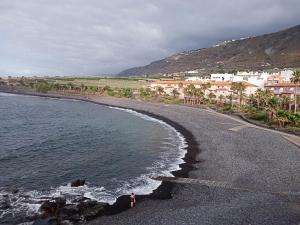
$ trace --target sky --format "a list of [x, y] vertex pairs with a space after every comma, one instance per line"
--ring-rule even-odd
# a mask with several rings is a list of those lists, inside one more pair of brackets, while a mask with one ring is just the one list
[[94, 75], [115, 74], [130, 67], [141, 66], [179, 52], [211, 46], [219, 42], [230, 39], [252, 36], [273, 32], [300, 24], [300, 0], [171, 0], [67, 0], [0, 0], [0, 75]]

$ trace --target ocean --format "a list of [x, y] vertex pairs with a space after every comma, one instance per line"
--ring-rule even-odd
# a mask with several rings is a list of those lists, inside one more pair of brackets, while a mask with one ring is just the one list
[[[137, 194], [149, 194], [160, 185], [160, 181], [155, 181], [150, 177], [161, 176], [172, 176], [171, 171], [178, 170], [186, 151], [186, 143], [183, 136], [172, 127], [160, 120], [129, 110], [99, 105], [76, 100], [56, 99], [17, 95], [0, 93], [0, 224], [4, 224], [15, 219], [38, 213], [41, 202], [46, 199], [58, 196], [66, 196], [68, 203], [78, 196], [83, 196], [95, 200], [112, 204], [119, 196], [133, 192]], [[70, 183], [77, 179], [86, 179], [86, 184], [81, 187], [71, 187]]]

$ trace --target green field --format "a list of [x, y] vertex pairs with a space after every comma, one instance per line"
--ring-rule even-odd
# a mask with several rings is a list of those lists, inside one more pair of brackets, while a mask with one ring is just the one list
[[46, 80], [50, 81], [54, 81], [61, 84], [73, 83], [74, 85], [79, 86], [83, 84], [86, 86], [93, 86], [100, 87], [109, 86], [112, 88], [127, 88], [138, 89], [142, 87], [144, 87], [150, 84], [150, 83], [151, 82], [146, 79], [142, 78], [109, 78], [89, 77], [78, 77], [74, 78], [69, 77], [71, 78], [49, 78]]

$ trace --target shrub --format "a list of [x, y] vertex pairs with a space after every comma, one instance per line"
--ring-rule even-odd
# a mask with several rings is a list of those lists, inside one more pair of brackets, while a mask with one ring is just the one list
[[268, 121], [268, 115], [264, 112], [256, 112], [258, 113], [253, 113], [250, 118], [255, 120], [262, 121], [266, 121], [264, 122]]
[[227, 104], [223, 106], [222, 110], [225, 111], [230, 111], [232, 108], [230, 104]]

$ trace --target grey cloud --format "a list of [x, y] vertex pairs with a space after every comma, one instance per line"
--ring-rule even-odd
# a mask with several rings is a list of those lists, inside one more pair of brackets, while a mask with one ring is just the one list
[[275, 31], [295, 25], [300, 22], [300, 0], [205, 0], [201, 1], [193, 0], [186, 1], [178, 0], [155, 0], [151, 1], [139, 0], [115, 0], [107, 1], [85, 0], [28, 0], [24, 1], [14, 0], [0, 0], [0, 74], [24, 74], [57, 75], [73, 74], [79, 75], [110, 74], [118, 72], [129, 67], [142, 65], [180, 51], [206, 47], [223, 40], [261, 34]]

